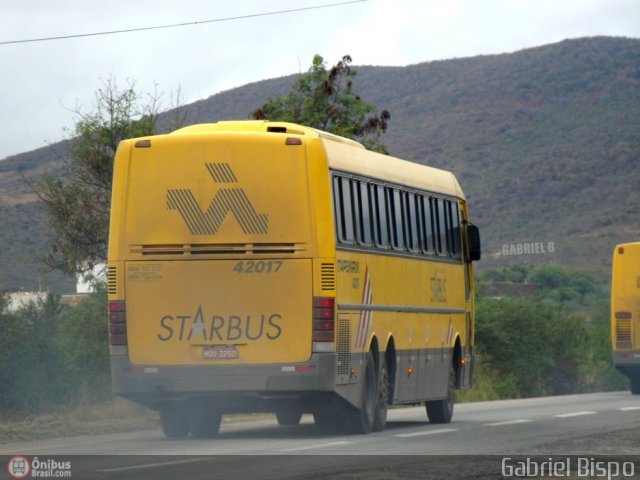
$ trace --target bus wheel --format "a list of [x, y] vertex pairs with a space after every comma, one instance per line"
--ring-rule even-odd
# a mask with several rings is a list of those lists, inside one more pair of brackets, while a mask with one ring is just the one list
[[454, 407], [455, 377], [455, 371], [452, 364], [450, 368], [447, 398], [439, 400], [429, 401], [425, 402], [427, 415], [431, 423], [449, 423], [452, 419]]
[[291, 426], [298, 425], [300, 422], [302, 417], [302, 413], [294, 411], [279, 411], [275, 413], [279, 425], [286, 426]]
[[189, 433], [189, 425], [188, 416], [180, 404], [173, 404], [163, 407], [160, 411], [160, 420], [162, 431], [167, 438], [185, 438]]
[[205, 438], [212, 438], [218, 434], [222, 419], [222, 415], [214, 410], [204, 410], [196, 409], [192, 412], [192, 416], [190, 420], [190, 429], [191, 433], [194, 437]]
[[315, 425], [321, 432], [334, 434], [343, 432], [345, 424], [345, 419], [342, 411], [335, 407], [327, 406], [313, 413], [314, 421]]
[[367, 434], [373, 431], [378, 404], [378, 380], [376, 376], [373, 353], [369, 352], [366, 362], [362, 388], [363, 388], [362, 401], [362, 405], [359, 409], [351, 407], [348, 414], [348, 423], [349, 429], [352, 433], [363, 434]]
[[377, 432], [383, 431], [386, 424], [389, 399], [389, 376], [385, 358], [382, 354], [380, 362], [380, 372], [378, 378], [378, 385], [377, 400], [372, 431]]
[[636, 375], [638, 376], [630, 377], [630, 390], [632, 394], [636, 395], [640, 395], [640, 374]]

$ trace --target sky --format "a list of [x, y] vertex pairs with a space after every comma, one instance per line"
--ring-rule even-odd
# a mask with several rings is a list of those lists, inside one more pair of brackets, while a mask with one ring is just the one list
[[[138, 93], [159, 92], [162, 111], [171, 108], [179, 91], [182, 105], [253, 82], [308, 70], [314, 54], [321, 54], [330, 66], [349, 53], [355, 65], [401, 66], [438, 60], [489, 54], [507, 53], [573, 38], [601, 35], [640, 38], [640, 0], [184, 0], [0, 0], [0, 81], [2, 96], [0, 103], [0, 159], [67, 139], [79, 114], [95, 112], [95, 93], [105, 79], [112, 78], [122, 87], [134, 80]], [[43, 41], [10, 43], [15, 41], [174, 25], [184, 26]]]

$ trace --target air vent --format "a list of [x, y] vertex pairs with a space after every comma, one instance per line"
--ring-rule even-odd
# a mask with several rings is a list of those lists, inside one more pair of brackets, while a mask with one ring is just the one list
[[253, 244], [165, 244], [143, 245], [130, 245], [130, 252], [133, 254], [140, 254], [144, 256], [153, 255], [216, 255], [259, 254], [292, 254], [305, 249], [304, 245], [300, 245], [291, 243], [257, 243]]
[[321, 289], [324, 291], [334, 291], [336, 287], [335, 280], [335, 265], [332, 263], [321, 263]]
[[272, 133], [284, 133], [300, 135], [305, 135], [305, 131], [285, 126], [276, 126], [272, 125], [267, 127], [267, 132]]
[[117, 268], [112, 266], [111, 266], [109, 267], [108, 268], [108, 294], [113, 295], [117, 295]]
[[348, 318], [338, 318], [337, 335], [337, 375], [348, 375], [350, 372], [351, 355], [350, 357], [350, 323]]
[[616, 319], [616, 349], [632, 349], [632, 330], [631, 319]]

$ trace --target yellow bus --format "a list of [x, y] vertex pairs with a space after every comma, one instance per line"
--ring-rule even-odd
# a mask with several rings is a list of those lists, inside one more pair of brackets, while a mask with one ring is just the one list
[[353, 141], [299, 125], [258, 120], [193, 125], [168, 134], [122, 141], [115, 156], [108, 259], [108, 281], [112, 380], [114, 393], [158, 410], [163, 430], [167, 437], [216, 435], [223, 414], [243, 412], [274, 412], [279, 424], [294, 425], [308, 412], [320, 428], [365, 433], [384, 429], [388, 405], [425, 402], [429, 420], [443, 423], [451, 421], [454, 390], [471, 387], [474, 355], [473, 261], [480, 258], [479, 229], [469, 223], [465, 196], [452, 173], [371, 152]]
[[614, 365], [618, 370], [629, 378], [631, 392], [636, 395], [640, 394], [640, 242], [616, 245], [613, 255], [611, 305], [611, 330], [613, 359]]

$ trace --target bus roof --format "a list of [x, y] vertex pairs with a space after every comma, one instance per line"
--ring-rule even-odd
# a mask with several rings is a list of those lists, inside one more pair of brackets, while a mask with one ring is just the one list
[[419, 189], [453, 196], [464, 200], [464, 194], [455, 176], [450, 172], [367, 150], [363, 145], [355, 141], [313, 128], [286, 122], [276, 122], [261, 120], [237, 120], [193, 125], [176, 130], [170, 135], [181, 135], [236, 132], [241, 133], [281, 133], [320, 139], [326, 151], [329, 167], [357, 175], [363, 175], [382, 181], [404, 185]]
[[635, 241], [637, 242], [631, 242], [623, 243], [616, 245], [616, 249], [619, 247], [640, 247], [640, 241]]
[[278, 122], [262, 120], [237, 120], [235, 121], [221, 121], [214, 123], [197, 124], [181, 128], [173, 132], [172, 135], [201, 134], [222, 132], [229, 133], [229, 132], [284, 133], [292, 135], [300, 135], [315, 138], [323, 138], [348, 144], [352, 146], [364, 149], [363, 145], [355, 141], [313, 128], [286, 122]]
[[342, 171], [362, 175], [382, 181], [398, 184], [436, 193], [440, 193], [464, 200], [465, 196], [455, 176], [450, 172], [363, 149], [351, 149], [343, 144], [334, 142], [324, 142], [330, 167]]

